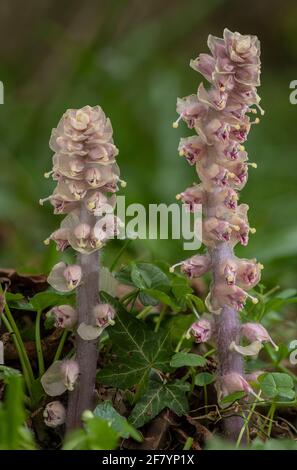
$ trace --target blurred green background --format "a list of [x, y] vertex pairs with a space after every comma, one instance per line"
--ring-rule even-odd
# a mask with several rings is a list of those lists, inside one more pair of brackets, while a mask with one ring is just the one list
[[[250, 205], [250, 223], [258, 229], [248, 247], [240, 250], [240, 256], [255, 256], [265, 264], [264, 283], [270, 285], [279, 284], [292, 287], [296, 285], [297, 211], [296, 107], [289, 103], [289, 83], [297, 77], [296, 65], [297, 51], [296, 31], [297, 3], [289, 0], [283, 1], [269, 0], [242, 2], [235, 0], [125, 0], [85, 1], [31, 0], [27, 2], [13, 0], [0, 3], [0, 44], [1, 52], [0, 77], [5, 87], [5, 104], [0, 106], [0, 238], [1, 246], [0, 267], [33, 273], [46, 272], [59, 257], [54, 247], [45, 247], [42, 242], [58, 225], [59, 217], [53, 215], [51, 205], [39, 206], [38, 199], [51, 193], [54, 183], [43, 178], [43, 172], [50, 170], [52, 153], [48, 146], [49, 134], [67, 108], [100, 104], [112, 121], [115, 141], [120, 150], [119, 161], [123, 177], [128, 183], [125, 191], [127, 202], [154, 203], [160, 202], [171, 203], [175, 201], [175, 195], [195, 180], [195, 173], [177, 153], [179, 137], [189, 135], [184, 124], [176, 131], [170, 125], [176, 118], [175, 105], [177, 96], [184, 96], [195, 92], [201, 79], [189, 66], [190, 59], [207, 50], [206, 41], [209, 33], [221, 36], [224, 28], [258, 35], [262, 44], [262, 85], [259, 91], [266, 113], [259, 126], [254, 126], [246, 146], [251, 160], [258, 162], [258, 170], [251, 170], [248, 184], [240, 199]], [[173, 263], [189, 256], [190, 252], [182, 253], [182, 242], [161, 240], [139, 241], [131, 243], [122, 260], [133, 258], [145, 260], [160, 259]], [[104, 257], [107, 265], [123, 242], [112, 242], [105, 250]]]

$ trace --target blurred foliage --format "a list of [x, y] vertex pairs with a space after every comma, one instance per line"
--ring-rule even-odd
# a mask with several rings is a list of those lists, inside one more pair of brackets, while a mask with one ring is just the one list
[[[24, 272], [46, 272], [59, 256], [53, 246], [45, 248], [42, 242], [58, 224], [59, 217], [53, 215], [50, 206], [40, 207], [37, 201], [51, 192], [54, 183], [43, 178], [42, 174], [50, 169], [52, 152], [47, 148], [50, 132], [67, 108], [100, 103], [112, 120], [116, 144], [120, 150], [119, 163], [128, 186], [125, 190], [127, 203], [175, 202], [175, 194], [193, 182], [193, 171], [177, 154], [178, 137], [189, 133], [183, 125], [176, 132], [170, 125], [176, 116], [175, 109], [176, 97], [194, 93], [202, 78], [189, 68], [190, 59], [207, 50], [206, 41], [208, 33], [221, 35], [224, 27], [258, 35], [262, 44], [262, 105], [267, 111], [259, 126], [253, 127], [247, 146], [251, 160], [258, 162], [258, 170], [251, 170], [248, 184], [242, 194], [242, 200], [250, 204], [250, 225], [257, 227], [257, 234], [253, 236], [248, 247], [240, 250], [240, 255], [257, 257], [265, 264], [264, 283], [294, 287], [296, 278], [297, 227], [295, 214], [297, 209], [296, 180], [297, 161], [295, 157], [294, 124], [297, 108], [289, 103], [289, 83], [295, 78], [297, 47], [295, 32], [297, 5], [293, 0], [285, 0], [280, 4], [277, 0], [250, 1], [247, 9], [235, 0], [162, 0], [121, 0], [81, 1], [31, 0], [24, 9], [21, 0], [1, 3], [1, 77], [5, 90], [5, 104], [0, 107], [0, 156], [1, 162], [0, 183], [0, 216], [1, 266], [15, 268]], [[182, 252], [182, 242], [175, 240], [140, 240], [132, 243], [124, 257], [144, 260], [159, 259], [172, 263], [190, 254]], [[103, 254], [107, 265], [112, 260], [121, 242], [112, 242]], [[13, 25], [14, 35], [10, 34]]]
[[35, 450], [35, 445], [33, 435], [25, 424], [26, 414], [24, 407], [24, 401], [23, 380], [18, 371], [7, 367], [1, 366], [0, 374], [1, 378], [8, 384], [6, 390], [4, 401], [0, 403], [0, 450]]

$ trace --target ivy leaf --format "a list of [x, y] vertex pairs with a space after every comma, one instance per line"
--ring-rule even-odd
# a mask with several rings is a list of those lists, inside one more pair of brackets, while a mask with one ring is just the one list
[[272, 373], [262, 374], [258, 379], [262, 390], [265, 396], [269, 398], [274, 398], [278, 397], [287, 398], [291, 400], [295, 398], [294, 383], [292, 378], [289, 374], [274, 372], [276, 373]]
[[7, 292], [5, 294], [5, 299], [8, 305], [11, 309], [22, 310], [30, 311], [34, 311], [34, 308], [32, 304], [27, 302], [23, 295], [19, 293], [15, 293]]
[[[158, 301], [157, 303], [161, 302], [165, 305], [170, 306], [174, 311], [180, 310], [179, 306], [165, 293], [162, 291], [155, 289], [146, 289], [140, 294], [144, 294], [150, 298], [152, 298]], [[148, 305], [152, 305], [151, 303]], [[146, 305], [148, 304], [143, 304]]]
[[126, 439], [130, 437], [130, 436], [140, 443], [143, 439], [140, 433], [128, 422], [126, 418], [120, 415], [114, 408], [110, 400], [107, 400], [102, 403], [96, 407], [94, 411], [94, 415], [102, 419], [107, 421], [114, 430], [118, 432], [120, 436]]
[[177, 352], [179, 353], [174, 354], [172, 358], [171, 357], [170, 365], [175, 368], [184, 367], [182, 366], [197, 367], [202, 367], [206, 365], [207, 360], [203, 357], [199, 355], [191, 353]]
[[158, 267], [152, 264], [148, 263], [133, 263], [132, 266], [125, 267], [115, 274], [116, 279], [121, 282], [129, 285], [133, 285], [140, 289], [140, 290], [154, 288], [159, 288], [162, 286], [168, 286], [170, 283], [168, 276]]
[[177, 380], [171, 383], [163, 383], [158, 380], [151, 380], [144, 394], [134, 408], [128, 420], [136, 427], [140, 427], [160, 413], [164, 408], [168, 407], [179, 416], [186, 414], [188, 411], [188, 403], [186, 393], [190, 389], [190, 385], [179, 380]]
[[149, 288], [155, 289], [161, 286], [167, 285], [171, 284], [166, 274], [158, 267], [152, 264], [148, 263], [134, 263], [131, 272], [131, 278], [135, 285], [141, 289], [151, 289]]
[[171, 370], [169, 362], [173, 352], [170, 339], [170, 331], [168, 330], [156, 333], [150, 329], [141, 321], [137, 319], [127, 312], [118, 301], [105, 293], [100, 296], [107, 302], [111, 303], [117, 311], [117, 314], [114, 327], [107, 329], [113, 345], [113, 352], [116, 356], [116, 359], [97, 374], [97, 378], [102, 383], [124, 389], [128, 388], [136, 384], [140, 386], [146, 381], [149, 374], [153, 369], [169, 372]]
[[35, 294], [30, 300], [30, 302], [33, 307], [36, 311], [40, 310], [44, 310], [47, 308], [52, 306], [65, 304], [70, 303], [73, 298], [73, 295], [62, 295], [56, 292], [52, 291], [48, 290], [50, 291], [46, 291]]

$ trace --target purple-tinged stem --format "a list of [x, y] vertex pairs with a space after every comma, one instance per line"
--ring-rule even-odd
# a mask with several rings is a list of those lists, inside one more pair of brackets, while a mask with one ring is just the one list
[[[243, 376], [243, 358], [235, 351], [230, 351], [229, 346], [232, 341], [237, 342], [239, 336], [240, 324], [236, 310], [228, 306], [224, 306], [220, 314], [214, 315], [219, 365], [219, 375], [223, 376], [230, 373], [235, 372]], [[210, 253], [212, 259], [213, 273], [213, 282], [217, 283], [221, 282], [219, 270], [219, 266], [223, 264], [234, 255], [228, 243], [220, 243]], [[224, 419], [223, 425], [225, 434], [228, 439], [236, 440], [244, 423], [242, 416], [232, 416]]]
[[[74, 391], [69, 393], [68, 409], [67, 414], [67, 431], [81, 426], [81, 414], [86, 410], [94, 408], [95, 385], [98, 354], [97, 344], [99, 339], [88, 341], [84, 340], [76, 333], [76, 360], [79, 366], [79, 378]], [[94, 324], [94, 319], [92, 314], [94, 306], [98, 304], [99, 298], [99, 252], [97, 251], [91, 254], [83, 254], [79, 253], [77, 256], [77, 263], [82, 267], [82, 283], [77, 289], [77, 301], [78, 323]], [[81, 222], [90, 223], [90, 219], [95, 217], [88, 214], [84, 207], [81, 211]]]

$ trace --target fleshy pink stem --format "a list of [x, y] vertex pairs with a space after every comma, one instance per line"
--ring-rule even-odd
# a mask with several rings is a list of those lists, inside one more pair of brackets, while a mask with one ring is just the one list
[[[229, 346], [231, 341], [237, 341], [240, 334], [240, 324], [236, 310], [229, 306], [224, 306], [219, 315], [214, 315], [215, 325], [215, 332], [219, 365], [219, 375], [222, 376], [235, 372], [241, 375], [244, 373], [243, 358], [236, 351], [230, 351]], [[213, 280], [214, 284], [221, 282], [221, 276], [218, 267], [228, 260], [232, 255], [232, 250], [227, 243], [221, 243], [210, 252], [213, 269]], [[240, 416], [232, 416], [225, 419], [223, 424], [225, 436], [232, 440], [236, 440], [243, 425], [243, 418]]]
[[[76, 333], [76, 360], [78, 364], [80, 373], [76, 388], [69, 395], [68, 410], [66, 423], [68, 431], [81, 426], [81, 418], [82, 414], [85, 410], [94, 408], [94, 401], [95, 383], [98, 354], [97, 346], [98, 344], [98, 339], [88, 341], [84, 340]], [[84, 254], [78, 253], [77, 258], [77, 264], [81, 266], [82, 272], [83, 282], [77, 289], [77, 310], [79, 323], [93, 324], [94, 321], [92, 313], [95, 306], [99, 301], [99, 252], [97, 251], [91, 254]], [[90, 224], [93, 216], [87, 213], [86, 209], [82, 207], [80, 220]]]

